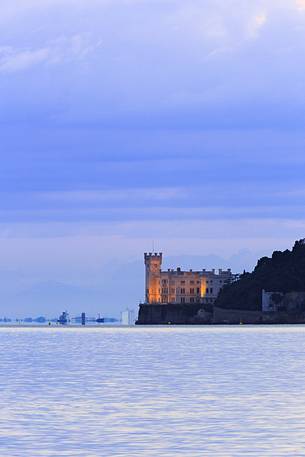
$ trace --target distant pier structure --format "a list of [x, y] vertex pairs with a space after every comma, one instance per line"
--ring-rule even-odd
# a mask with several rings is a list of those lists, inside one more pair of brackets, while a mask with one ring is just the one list
[[69, 315], [67, 311], [64, 311], [59, 317], [59, 318], [57, 322], [62, 325], [67, 325], [70, 321]]
[[161, 267], [163, 257], [162, 253], [144, 253], [145, 271], [145, 304], [213, 304], [215, 301], [221, 289], [224, 285], [233, 281], [236, 279], [236, 275], [232, 274], [231, 269], [224, 270], [220, 269], [193, 271], [194, 270], [184, 271], [179, 268], [162, 271]]

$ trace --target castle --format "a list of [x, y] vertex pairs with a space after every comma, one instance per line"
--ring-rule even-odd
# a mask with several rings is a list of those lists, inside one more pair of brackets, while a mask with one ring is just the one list
[[161, 271], [162, 259], [162, 253], [144, 253], [145, 269], [145, 304], [213, 304], [217, 297], [221, 288], [226, 284], [232, 282], [235, 278], [230, 269], [224, 271], [220, 269], [216, 272], [216, 270], [208, 271], [204, 269], [200, 271], [183, 271], [179, 268], [165, 271]]

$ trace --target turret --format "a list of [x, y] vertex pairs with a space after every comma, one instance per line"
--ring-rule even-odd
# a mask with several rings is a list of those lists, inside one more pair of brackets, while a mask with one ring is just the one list
[[162, 253], [145, 253], [144, 258], [146, 270], [146, 275], [145, 298], [145, 302], [149, 304], [156, 303], [161, 303], [161, 284], [160, 286], [161, 275]]

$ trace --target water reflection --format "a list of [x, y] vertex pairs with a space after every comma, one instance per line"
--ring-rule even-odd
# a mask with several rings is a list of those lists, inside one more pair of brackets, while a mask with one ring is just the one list
[[1, 355], [0, 385], [2, 397], [0, 420], [0, 442], [1, 456], [178, 456], [243, 456], [247, 455], [268, 456], [305, 455], [304, 417], [305, 413], [305, 327], [203, 327], [68, 329], [26, 329], [20, 328], [0, 329]]

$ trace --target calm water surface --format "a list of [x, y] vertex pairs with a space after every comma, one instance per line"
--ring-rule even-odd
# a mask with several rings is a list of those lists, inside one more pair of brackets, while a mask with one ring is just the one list
[[27, 456], [163, 456], [305, 456], [305, 327], [239, 327], [201, 327], [68, 329], [36, 328], [0, 328], [1, 359], [0, 380], [1, 403], [0, 418], [0, 457]]

